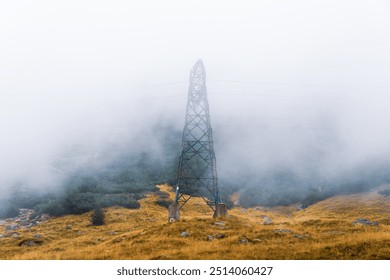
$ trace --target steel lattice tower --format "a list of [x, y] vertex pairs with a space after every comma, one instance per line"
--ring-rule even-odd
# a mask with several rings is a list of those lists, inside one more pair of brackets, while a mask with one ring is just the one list
[[184, 130], [182, 138], [182, 149], [179, 161], [176, 190], [175, 204], [177, 215], [173, 215], [170, 209], [170, 217], [178, 219], [178, 210], [185, 205], [192, 196], [201, 196], [205, 201], [215, 212], [214, 216], [221, 216], [219, 209], [221, 205], [226, 208], [224, 204], [222, 204], [219, 196], [216, 166], [216, 159], [213, 146], [213, 136], [210, 121], [209, 106], [207, 98], [206, 77], [205, 69], [202, 60], [198, 60], [193, 67], [190, 73], [190, 80]]

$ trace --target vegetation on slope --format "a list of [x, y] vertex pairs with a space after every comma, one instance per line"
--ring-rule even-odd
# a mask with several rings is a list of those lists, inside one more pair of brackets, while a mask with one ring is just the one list
[[[133, 141], [138, 145], [133, 147], [124, 147], [117, 143], [108, 148], [96, 157], [89, 158], [82, 164], [78, 164], [77, 160], [82, 152], [78, 150], [70, 153], [66, 159], [58, 159], [53, 166], [64, 177], [59, 186], [44, 188], [40, 186], [29, 186], [28, 178], [18, 181], [12, 186], [1, 186], [2, 189], [8, 189], [12, 190], [10, 195], [3, 194], [0, 198], [0, 218], [14, 217], [21, 208], [35, 209], [37, 214], [48, 213], [54, 216], [85, 213], [91, 210], [98, 203], [104, 207], [108, 207], [117, 205], [132, 209], [140, 207], [138, 201], [147, 192], [156, 190], [155, 185], [161, 183], [175, 184], [180, 149], [181, 131], [169, 126], [160, 125], [153, 128], [153, 135], [140, 135]], [[224, 170], [219, 170], [219, 186], [222, 199], [231, 208], [229, 197], [236, 192], [240, 193], [239, 202], [242, 207], [252, 207], [259, 205], [270, 207], [300, 203], [304, 208], [332, 196], [340, 194], [348, 194], [368, 191], [372, 188], [390, 181], [389, 172], [390, 164], [379, 162], [371, 162], [352, 168], [338, 176], [328, 177], [321, 176], [321, 171], [316, 168], [306, 168], [304, 172], [295, 170], [293, 166], [276, 166], [267, 170], [259, 170], [255, 164], [248, 170], [243, 170], [238, 164], [231, 167], [236, 172], [228, 172]], [[159, 203], [166, 207], [167, 202], [162, 199]], [[309, 161], [304, 161], [306, 166], [312, 166]]]
[[[298, 210], [296, 206], [269, 208], [258, 207], [249, 209], [233, 208], [226, 219], [218, 220], [213, 219], [211, 211], [200, 198], [192, 198], [182, 210], [180, 222], [167, 223], [167, 209], [155, 203], [161, 196], [150, 194], [140, 200], [141, 208], [134, 210], [116, 207], [107, 208], [105, 225], [95, 227], [91, 225], [89, 213], [52, 218], [38, 226], [27, 229], [16, 230], [18, 237], [7, 236], [0, 239], [0, 259], [390, 259], [390, 202], [389, 197], [382, 196], [374, 192], [358, 195], [348, 195], [334, 197], [313, 205], [303, 210]], [[352, 223], [361, 217], [379, 222], [379, 226], [367, 226]], [[173, 193], [168, 186], [160, 186], [161, 192], [168, 193], [172, 199]], [[266, 216], [273, 221], [267, 225], [263, 224]], [[4, 224], [0, 228], [0, 233], [7, 234]], [[189, 233], [188, 237], [179, 236], [184, 231]], [[33, 246], [23, 246], [29, 243]], [[28, 243], [25, 241], [38, 241]]]

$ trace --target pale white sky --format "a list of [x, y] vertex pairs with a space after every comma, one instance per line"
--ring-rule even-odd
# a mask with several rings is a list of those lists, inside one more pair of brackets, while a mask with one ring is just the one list
[[[324, 119], [333, 121], [334, 130], [339, 130], [346, 154], [355, 161], [355, 150], [364, 155], [379, 154], [388, 149], [390, 114], [388, 109], [390, 85], [390, 1], [329, 0], [325, 1], [296, 0], [220, 1], [115, 1], [78, 0], [56, 1], [21, 1], [0, 0], [0, 154], [0, 168], [10, 177], [25, 176], [20, 174], [39, 173], [34, 168], [46, 164], [65, 147], [82, 142], [93, 148], [104, 142], [137, 134], [161, 118], [175, 119], [180, 127], [183, 123], [187, 83], [190, 69], [198, 58], [202, 58], [206, 67], [210, 102], [213, 123], [223, 125], [228, 118], [247, 124], [254, 123], [253, 118], [267, 118], [271, 120], [260, 124], [272, 127], [308, 126], [307, 123]], [[278, 133], [268, 139], [276, 146], [266, 151], [289, 151], [288, 132]], [[306, 138], [299, 136], [293, 144], [297, 151], [307, 147]], [[256, 135], [246, 138], [247, 147], [252, 147], [251, 139], [263, 138], [258, 129], [248, 129]], [[227, 145], [236, 158], [241, 156], [232, 143]], [[372, 118], [377, 121], [362, 125], [360, 121]], [[174, 83], [166, 86], [140, 88], [138, 87]], [[375, 137], [362, 137], [362, 131]], [[374, 153], [372, 146], [379, 147]], [[150, 98], [148, 102], [138, 101]], [[285, 118], [287, 122], [276, 121]]]

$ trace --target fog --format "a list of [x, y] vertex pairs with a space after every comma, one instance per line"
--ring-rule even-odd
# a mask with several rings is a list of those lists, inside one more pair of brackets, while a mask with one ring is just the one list
[[183, 129], [189, 71], [199, 57], [206, 66], [208, 94], [219, 176], [223, 180], [250, 181], [258, 175], [262, 178], [280, 169], [288, 169], [305, 178], [317, 178], [319, 182], [330, 182], [363, 166], [375, 170], [388, 164], [390, 156], [390, 99], [388, 95], [390, 88], [390, 1], [185, 1], [5, 1], [0, 1], [0, 189], [4, 195], [16, 185], [20, 184], [45, 191], [58, 187], [67, 175], [88, 163], [103, 165], [123, 152], [142, 151], [156, 154], [161, 153], [160, 137], [156, 132], [157, 127], [172, 127], [178, 131]]

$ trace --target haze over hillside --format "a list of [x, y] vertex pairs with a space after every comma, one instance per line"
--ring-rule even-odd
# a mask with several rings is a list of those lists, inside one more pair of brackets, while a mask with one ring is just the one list
[[[366, 191], [390, 181], [390, 115], [389, 111], [390, 41], [390, 7], [388, 1], [311, 1], [307, 0], [289, 1], [199, 1], [193, 6], [177, 1], [99, 1], [67, 1], [62, 3], [43, 1], [0, 1], [0, 131], [0, 189], [3, 206], [7, 201], [14, 205], [15, 193], [27, 189], [27, 202], [16, 204], [21, 207], [37, 207], [80, 187], [85, 180], [93, 179], [99, 191], [106, 193], [141, 188], [149, 191], [157, 182], [174, 181], [184, 119], [189, 71], [196, 60], [202, 58], [206, 67], [208, 92], [220, 187], [226, 195], [239, 191], [245, 205], [284, 205], [301, 201], [313, 193], [323, 199], [334, 194]], [[32, 203], [31, 195], [39, 197], [39, 201]]]

